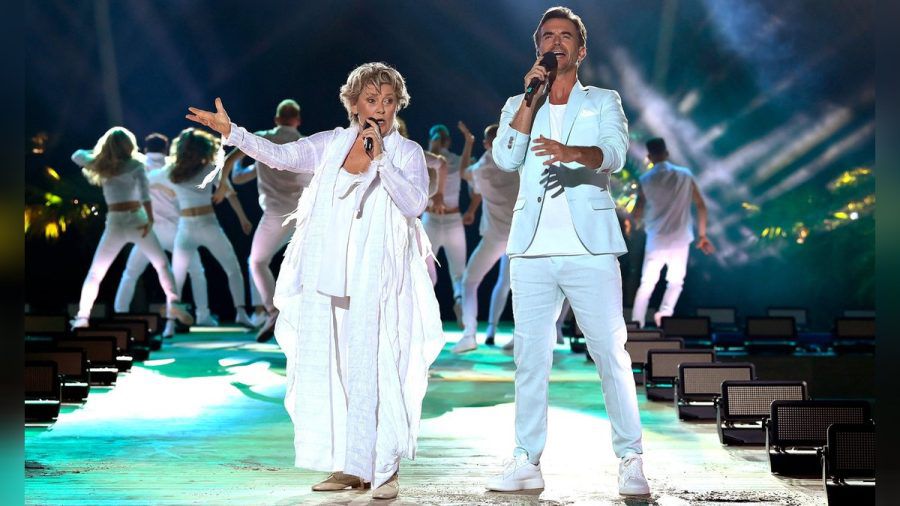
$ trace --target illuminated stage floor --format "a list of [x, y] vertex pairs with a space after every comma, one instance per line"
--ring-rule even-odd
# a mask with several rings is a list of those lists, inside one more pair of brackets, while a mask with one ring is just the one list
[[[121, 378], [113, 389], [93, 388], [86, 405], [66, 408], [50, 429], [26, 428], [26, 499], [29, 504], [119, 505], [124, 504], [198, 504], [221, 505], [365, 504], [371, 500], [366, 492], [312, 493], [309, 487], [325, 475], [293, 468], [292, 427], [283, 406], [284, 357], [275, 345], [253, 343], [249, 334], [232, 332], [191, 332], [166, 342], [165, 348]], [[611, 451], [609, 428], [594, 366], [562, 346], [557, 347], [551, 390], [548, 445], [541, 462], [547, 487], [539, 494], [493, 494], [483, 490], [484, 479], [497, 472], [513, 448], [513, 365], [511, 355], [486, 347], [458, 358], [448, 351], [460, 333], [447, 327], [449, 342], [432, 369], [432, 377], [424, 405], [417, 461], [401, 463], [399, 504], [625, 504], [616, 491], [617, 461]], [[756, 447], [739, 449], [719, 445], [714, 424], [680, 422], [670, 404], [647, 402], [641, 387], [638, 392], [644, 430], [645, 468], [653, 493], [650, 500], [628, 500], [626, 504], [744, 504], [801, 505], [826, 503], [820, 480], [786, 480], [770, 474], [764, 449]], [[497, 337], [500, 345], [510, 338], [508, 329]]]

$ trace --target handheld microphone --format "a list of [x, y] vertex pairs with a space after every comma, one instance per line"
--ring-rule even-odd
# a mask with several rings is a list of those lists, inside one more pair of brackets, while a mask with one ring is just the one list
[[[364, 148], [367, 153], [371, 152], [373, 148], [373, 140], [369, 137], [365, 137], [364, 140]], [[375, 118], [371, 117], [367, 119], [369, 120], [376, 124], [376, 127], [378, 127], [378, 124]]]
[[[535, 77], [531, 81], [526, 89], [524, 99], [529, 107], [537, 90], [543, 83], [539, 78]], [[549, 72], [555, 71], [557, 68], [557, 61], [553, 51], [547, 51], [542, 57], [540, 64], [543, 67]]]

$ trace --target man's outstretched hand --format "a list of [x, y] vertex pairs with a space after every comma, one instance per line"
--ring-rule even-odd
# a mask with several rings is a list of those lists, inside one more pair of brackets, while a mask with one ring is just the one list
[[231, 121], [223, 106], [221, 99], [217, 97], [215, 101], [216, 112], [207, 111], [193, 107], [188, 108], [191, 114], [187, 114], [186, 118], [190, 120], [203, 125], [219, 133], [224, 137], [229, 137], [231, 126]]

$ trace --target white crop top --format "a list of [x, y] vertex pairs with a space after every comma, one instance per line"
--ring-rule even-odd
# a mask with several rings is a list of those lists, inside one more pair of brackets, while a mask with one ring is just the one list
[[[202, 189], [197, 186], [203, 182], [206, 174], [215, 168], [210, 164], [204, 168], [200, 169], [193, 177], [187, 180], [176, 183], [170, 181], [176, 194], [178, 205], [181, 210], [198, 207], [206, 206], [212, 204], [212, 199], [213, 185], [208, 185]], [[166, 169], [169, 174], [173, 166], [169, 165]]]
[[[102, 189], [106, 205], [135, 201], [144, 202], [150, 201], [149, 186], [148, 179], [142, 161], [132, 158], [125, 163], [119, 174], [106, 178], [102, 182]], [[84, 167], [94, 159], [91, 150], [77, 150], [71, 157], [75, 164]]]

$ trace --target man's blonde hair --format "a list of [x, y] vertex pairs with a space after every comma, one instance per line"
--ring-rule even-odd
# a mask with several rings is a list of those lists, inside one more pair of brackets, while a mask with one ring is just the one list
[[382, 84], [389, 84], [393, 88], [397, 101], [397, 113], [409, 104], [410, 98], [407, 92], [404, 78], [396, 69], [384, 63], [376, 62], [363, 64], [351, 71], [346, 82], [340, 89], [340, 99], [346, 110], [351, 123], [358, 123], [358, 119], [352, 112], [352, 108], [367, 85], [371, 84], [380, 90]]

